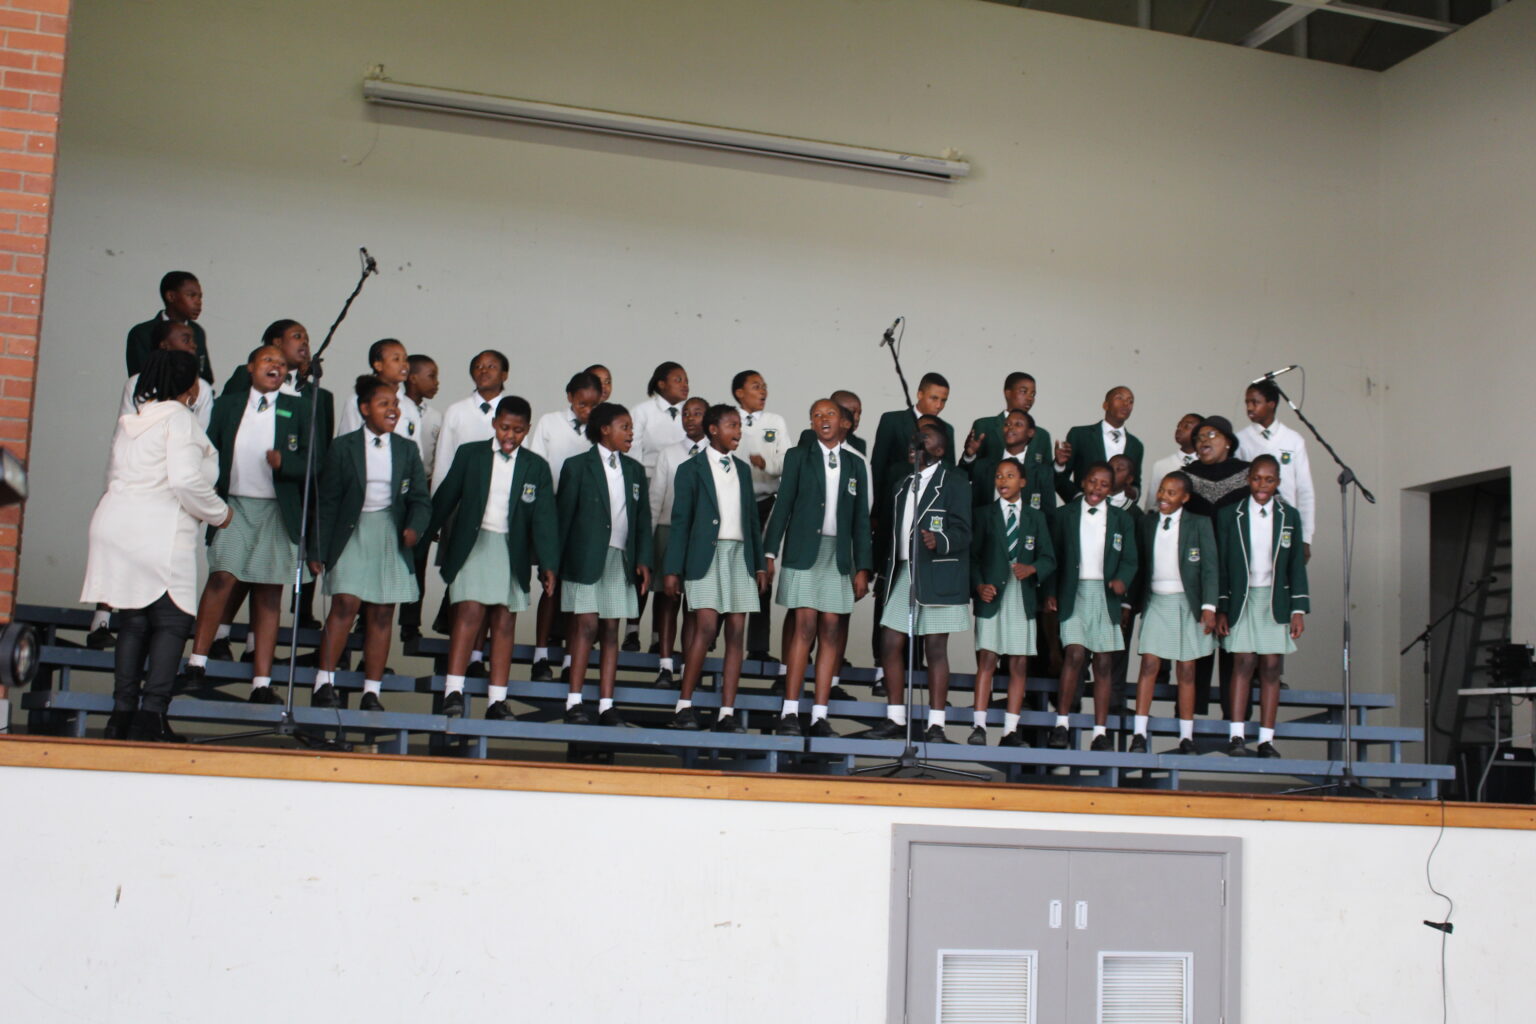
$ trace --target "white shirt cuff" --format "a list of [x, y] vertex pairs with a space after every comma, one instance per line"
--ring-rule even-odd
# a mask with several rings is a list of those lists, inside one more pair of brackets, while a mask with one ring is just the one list
[[978, 457], [974, 454], [962, 454], [960, 461], [962, 464], [972, 462]]
[[1216, 605], [1212, 604], [1203, 604], [1201, 607], [1202, 611], [1216, 611]]
[[1053, 463], [1053, 467], [1056, 473], [1058, 474], [1067, 472], [1068, 467]]

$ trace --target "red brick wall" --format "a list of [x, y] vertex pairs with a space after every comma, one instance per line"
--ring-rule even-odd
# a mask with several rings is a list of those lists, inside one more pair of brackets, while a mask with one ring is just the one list
[[[29, 448], [42, 295], [52, 203], [57, 122], [70, 0], [0, 0], [0, 444], [26, 461]], [[0, 509], [0, 621], [8, 620], [13, 609], [20, 541], [20, 508]]]

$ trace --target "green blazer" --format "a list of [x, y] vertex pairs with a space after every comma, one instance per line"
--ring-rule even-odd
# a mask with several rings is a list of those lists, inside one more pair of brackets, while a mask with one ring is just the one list
[[[1105, 502], [1098, 507], [1108, 516], [1103, 570], [1107, 603], [1113, 621], [1122, 603], [1132, 598], [1131, 587], [1137, 576], [1138, 562], [1136, 535], [1133, 520], [1122, 510], [1111, 507]], [[1073, 612], [1080, 576], [1081, 552], [1079, 530], [1085, 503], [1081, 500], [1073, 500], [1059, 509], [1049, 520], [1056, 559], [1055, 587], [1060, 621], [1068, 620]], [[1126, 586], [1126, 597], [1117, 596], [1108, 586], [1112, 580], [1118, 580]]]
[[[431, 499], [431, 517], [426, 533], [429, 537], [445, 531], [439, 543], [437, 559], [444, 581], [451, 583], [468, 560], [478, 539], [489, 495], [495, 451], [490, 441], [459, 445], [450, 468]], [[558, 571], [560, 534], [552, 474], [546, 460], [523, 445], [517, 451], [511, 484], [506, 538], [512, 577], [528, 591], [532, 564]]]
[[[1026, 483], [1021, 495], [1023, 502], [1029, 507], [1048, 515], [1057, 507], [1053, 465], [1047, 460], [1034, 461], [1032, 445], [1023, 452], [1026, 472]], [[966, 466], [971, 479], [973, 505], [978, 508], [997, 498], [994, 482], [997, 465], [1002, 461], [1002, 455], [991, 457], [978, 454], [977, 458]]]
[[[781, 542], [784, 546], [779, 566], [799, 570], [812, 569], [818, 554], [826, 500], [826, 478], [819, 441], [788, 451], [783, 464], [779, 493], [768, 523], [764, 540], [765, 553], [779, 555]], [[838, 489], [832, 498], [837, 504], [836, 558], [839, 571], [846, 575], [873, 570], [872, 542], [868, 498], [868, 468], [863, 459], [843, 452], [840, 460]]]
[[[334, 433], [336, 419], [335, 415], [334, 396], [328, 389], [320, 387], [317, 406], [317, 465], [323, 463]], [[220, 395], [249, 391], [250, 386], [249, 369], [244, 363], [234, 368]], [[308, 408], [310, 397], [309, 389], [315, 384], [311, 378], [305, 378], [298, 383], [298, 389]]]
[[[851, 432], [842, 442], [852, 447], [862, 456], [867, 457], [867, 445], [864, 439]], [[811, 428], [807, 428], [802, 431], [797, 442], [798, 446], [817, 443], [817, 436]]]
[[[1004, 413], [991, 416], [978, 418], [972, 423], [971, 432], [983, 437], [976, 461], [987, 459], [1000, 460], [1004, 451], [1003, 431], [1004, 427]], [[1031, 441], [1024, 454], [1025, 465], [1031, 468], [1037, 463], [1048, 469], [1055, 458], [1050, 432], [1037, 425]]]
[[[1097, 462], [1107, 461], [1101, 424], [1102, 420], [1093, 424], [1071, 427], [1066, 440], [1072, 447], [1072, 455], [1064, 471], [1056, 474], [1056, 489], [1063, 501], [1070, 501], [1081, 492], [1080, 479], [1087, 466]], [[1124, 454], [1132, 461], [1132, 484], [1140, 494], [1144, 447], [1140, 439], [1126, 430], [1126, 446]], [[1050, 457], [1054, 467], [1054, 452]]]
[[[557, 489], [557, 507], [560, 531], [559, 564], [560, 579], [589, 585], [601, 580], [611, 533], [611, 514], [607, 482], [599, 447], [595, 445], [588, 450], [565, 461]], [[624, 568], [627, 577], [633, 578], [639, 566], [651, 566], [653, 562], [653, 539], [646, 477], [642, 464], [628, 456], [620, 455], [629, 528], [624, 553]]]
[[[876, 520], [880, 519], [895, 484], [911, 472], [908, 457], [911, 438], [916, 428], [916, 422], [909, 410], [903, 409], [884, 413], [878, 423], [870, 469], [875, 496]], [[946, 468], [953, 468], [957, 461], [953, 426], [940, 419], [946, 442], [946, 456], [943, 463]]]
[[[723, 457], [711, 447], [684, 461], [676, 471], [671, 531], [662, 568], [663, 575], [678, 575], [687, 580], [700, 580], [707, 574], [715, 556], [720, 526], [720, 512], [710, 459]], [[733, 470], [740, 496], [740, 528], [743, 538], [741, 548], [747, 571], [754, 574], [764, 568], [762, 531], [753, 490], [750, 465], [732, 454]]]
[[[918, 604], [926, 606], [965, 605], [969, 599], [971, 527], [971, 505], [969, 484], [965, 474], [940, 464], [919, 497], [913, 519], [914, 531], [930, 531], [938, 536], [936, 548], [930, 551], [919, 539], [914, 572]], [[896, 546], [904, 540], [898, 536], [901, 526], [901, 511], [911, 473], [895, 484], [884, 512], [887, 529], [884, 557], [884, 575], [887, 600], [897, 567]]]
[[[319, 479], [319, 528], [311, 556], [332, 569], [345, 549], [362, 515], [367, 479], [364, 430], [360, 429], [337, 438], [327, 457], [325, 468]], [[408, 528], [417, 532], [418, 544], [424, 543], [431, 512], [431, 503], [423, 465], [415, 444], [392, 433], [389, 437], [391, 460], [390, 510], [398, 537]]]
[[[1186, 508], [1181, 515], [1178, 530], [1179, 571], [1186, 598], [1194, 616], [1198, 620], [1205, 605], [1219, 607], [1220, 575], [1220, 561], [1213, 523], [1208, 517], [1191, 513]], [[1150, 597], [1155, 543], [1162, 518], [1162, 514], [1147, 512], [1138, 524], [1138, 549], [1140, 564], [1138, 572], [1135, 605], [1139, 611], [1144, 609]]]
[[[1270, 599], [1272, 616], [1277, 623], [1288, 623], [1295, 612], [1311, 612], [1300, 514], [1276, 496], [1269, 501], [1275, 516], [1271, 540], [1271, 559], [1273, 570]], [[1216, 525], [1217, 542], [1220, 555], [1221, 582], [1218, 610], [1227, 615], [1232, 625], [1240, 621], [1248, 593], [1250, 531], [1249, 500], [1244, 500], [1218, 510]]]
[[[1002, 606], [1001, 593], [1013, 575], [1007, 551], [1006, 519], [1000, 502], [994, 498], [990, 506], [976, 508], [972, 544], [971, 579], [974, 613], [979, 618], [993, 618]], [[1046, 515], [1023, 504], [1019, 521], [1020, 549], [1017, 562], [1036, 566], [1036, 574], [1020, 581], [1025, 611], [1031, 619], [1037, 614], [1037, 591], [1053, 574], [1056, 568], [1055, 552]], [[992, 602], [983, 602], [973, 591], [984, 584], [994, 585], [999, 592]]]
[[[162, 317], [158, 312], [153, 318], [135, 325], [129, 330], [126, 341], [126, 363], [129, 376], [140, 373], [144, 362], [154, 347], [151, 339], [154, 326]], [[190, 324], [194, 338], [199, 365], [199, 376], [211, 384], [214, 380], [208, 353], [206, 333], [203, 327], [194, 320]], [[245, 387], [249, 386], [248, 376]]]
[[[275, 493], [290, 540], [296, 544], [299, 540], [304, 478], [308, 445], [310, 414], [308, 401], [274, 391], [271, 395], [277, 402], [272, 448], [280, 452], [281, 464], [273, 473]], [[227, 500], [229, 496], [230, 476], [234, 445], [249, 395], [249, 388], [235, 393], [226, 392], [216, 399], [211, 410], [207, 435], [218, 451], [219, 471], [216, 489], [220, 497]], [[211, 542], [214, 531], [210, 528], [208, 536]]]

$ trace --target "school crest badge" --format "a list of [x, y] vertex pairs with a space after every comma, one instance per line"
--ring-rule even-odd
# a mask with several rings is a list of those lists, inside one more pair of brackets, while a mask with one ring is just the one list
[[939, 515], [934, 515], [930, 517], [929, 528], [930, 532], [942, 532], [943, 528], [943, 516]]
[[407, 423], [407, 433], [409, 437], [414, 437], [417, 427], [416, 423], [412, 421]]
[[295, 433], [287, 435], [286, 447], [289, 452], [296, 452], [298, 449], [298, 435]]
[[1292, 453], [1288, 451], [1282, 451], [1280, 454], [1280, 461], [1282, 465], [1289, 465], [1292, 461]]
[[640, 500], [640, 490], [638, 482], [637, 483], [632, 484], [632, 499], [636, 501]]
[[536, 500], [537, 494], [537, 484], [528, 483], [523, 486], [521, 497], [521, 501], [525, 503], [532, 503]]
[[1191, 563], [1197, 563], [1201, 561], [1201, 553], [1199, 547], [1192, 547], [1188, 549], [1187, 560]]
[[1279, 543], [1282, 548], [1290, 548], [1292, 545], [1292, 531], [1289, 527], [1282, 530]]
[[410, 488], [410, 478], [402, 479], [400, 490], [401, 495], [407, 494]]
[[1114, 533], [1112, 540], [1112, 545], [1114, 550], [1118, 552], [1122, 550], [1122, 534], [1118, 533]]
[[1030, 503], [1030, 507], [1035, 510], [1039, 510], [1041, 507], [1041, 496], [1039, 493], [1031, 494]]
[[1024, 550], [1029, 551], [1035, 550], [1036, 544], [1036, 537], [1033, 535], [1026, 535], [1024, 545]]
[[764, 433], [764, 441], [771, 444], [776, 442], [777, 433], [777, 429], [767, 429]]
[[857, 478], [851, 478], [848, 480], [847, 487], [848, 493], [852, 496], [857, 496], [858, 491], [857, 488]]

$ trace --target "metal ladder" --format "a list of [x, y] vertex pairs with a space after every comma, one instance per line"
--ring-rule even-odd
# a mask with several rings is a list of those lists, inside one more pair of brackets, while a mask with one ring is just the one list
[[[1481, 528], [1486, 529], [1481, 562], [1481, 577], [1495, 576], [1495, 583], [1481, 589], [1464, 619], [1469, 633], [1458, 688], [1489, 687], [1495, 685], [1488, 663], [1490, 648], [1510, 642], [1512, 617], [1512, 519], [1510, 497], [1507, 491], [1480, 491], [1477, 511], [1469, 528], [1464, 567], [1474, 562], [1474, 538]], [[1469, 766], [1468, 751], [1491, 743], [1491, 719], [1495, 700], [1508, 699], [1487, 697], [1458, 697], [1451, 747], [1466, 779]]]

